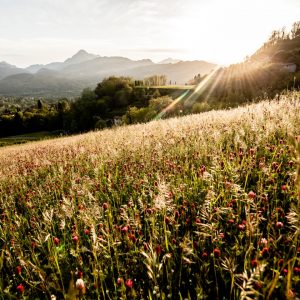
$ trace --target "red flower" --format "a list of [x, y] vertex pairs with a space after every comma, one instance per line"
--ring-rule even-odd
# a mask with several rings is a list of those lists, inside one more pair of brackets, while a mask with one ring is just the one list
[[24, 284], [21, 284], [17, 286], [17, 291], [22, 294], [23, 292], [24, 294], [25, 289], [23, 285]]
[[108, 203], [103, 203], [103, 205], [102, 206], [104, 210], [107, 210], [109, 207]]
[[122, 226], [121, 232], [123, 233], [127, 233], [129, 229], [128, 226], [124, 226], [123, 228]]
[[73, 235], [72, 238], [72, 239], [76, 244], [79, 240], [79, 237], [77, 235]]
[[205, 259], [208, 257], [208, 254], [205, 252], [202, 253], [202, 258]]
[[286, 191], [287, 190], [287, 186], [286, 185], [282, 185], [281, 189], [282, 191]]
[[221, 256], [221, 251], [217, 248], [215, 248], [213, 252], [215, 257], [217, 258]]
[[170, 218], [166, 216], [165, 219], [165, 223], [168, 224], [170, 223]]
[[55, 237], [54, 236], [53, 241], [55, 245], [59, 245], [60, 242], [59, 238]]
[[300, 274], [300, 267], [295, 267], [294, 270], [295, 275], [296, 274]]
[[240, 231], [244, 231], [246, 227], [244, 224], [240, 224], [239, 223], [238, 228]]
[[266, 258], [266, 256], [267, 258], [269, 254], [269, 250], [266, 246], [265, 248], [263, 248], [261, 252], [262, 256]]
[[85, 235], [89, 235], [90, 234], [90, 230], [89, 229], [85, 229], [84, 232]]
[[280, 229], [284, 227], [282, 226], [284, 226], [282, 222], [277, 222], [276, 225], [277, 228]]
[[133, 286], [133, 281], [131, 279], [127, 279], [125, 283], [126, 287], [127, 287], [131, 289]]
[[19, 276], [21, 274], [22, 268], [20, 265], [16, 267], [16, 272]]
[[259, 262], [255, 259], [254, 258], [251, 262], [251, 266], [255, 268], [256, 266], [257, 268], [258, 263]]
[[254, 283], [254, 287], [259, 290], [263, 287], [263, 283], [260, 281]]
[[252, 191], [251, 190], [248, 194], [248, 196], [250, 199], [254, 199], [256, 196], [256, 194]]
[[158, 256], [159, 255], [160, 255], [162, 251], [162, 247], [159, 245], [157, 245], [155, 249], [155, 250]]
[[123, 283], [123, 279], [122, 278], [118, 278], [117, 280], [117, 284], [120, 285]]

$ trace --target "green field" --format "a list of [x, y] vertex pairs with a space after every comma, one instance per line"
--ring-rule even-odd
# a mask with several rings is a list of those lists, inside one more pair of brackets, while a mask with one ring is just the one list
[[0, 299], [300, 299], [300, 184], [299, 180], [300, 146], [300, 93], [293, 93], [273, 101], [266, 100], [260, 103], [225, 111], [216, 111], [130, 126], [126, 126], [79, 135], [9, 147], [0, 148]]
[[58, 135], [54, 134], [56, 133], [52, 133], [47, 131], [43, 131], [41, 132], [37, 132], [19, 135], [14, 136], [4, 137], [0, 138], [0, 147], [13, 145], [18, 144], [23, 144], [28, 142], [42, 140], [52, 138]]

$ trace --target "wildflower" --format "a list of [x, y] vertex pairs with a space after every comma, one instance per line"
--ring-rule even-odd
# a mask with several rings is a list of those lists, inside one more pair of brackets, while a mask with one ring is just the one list
[[300, 274], [300, 267], [295, 267], [294, 270], [295, 275], [296, 274]]
[[207, 252], [203, 252], [201, 257], [204, 259], [206, 259], [208, 256]]
[[162, 251], [162, 247], [159, 245], [157, 245], [155, 249], [155, 250], [158, 256], [159, 255], [160, 255]]
[[286, 185], [282, 185], [281, 188], [282, 191], [286, 191], [287, 190], [287, 186]]
[[246, 226], [244, 224], [240, 224], [239, 223], [238, 228], [240, 231], [244, 231]]
[[128, 238], [134, 243], [138, 240], [137, 239], [133, 234], [128, 234]]
[[85, 229], [84, 232], [85, 235], [89, 235], [90, 234], [90, 230], [89, 229]]
[[22, 294], [24, 293], [25, 289], [26, 288], [22, 285], [24, 284], [19, 284], [17, 287], [17, 291]]
[[248, 196], [250, 199], [254, 199], [256, 196], [256, 194], [252, 191], [251, 190], [248, 194]]
[[279, 229], [283, 228], [283, 226], [284, 226], [282, 222], [276, 222], [276, 227]]
[[60, 242], [59, 238], [55, 237], [54, 236], [53, 241], [55, 245], [59, 245]]
[[295, 298], [295, 294], [292, 289], [289, 289], [287, 295], [289, 299], [291, 299]]
[[203, 174], [206, 170], [206, 169], [205, 165], [202, 165], [200, 169], [201, 174]]
[[256, 281], [254, 285], [255, 289], [259, 290], [263, 287], [263, 283], [261, 281], [257, 281], [257, 283]]
[[269, 253], [269, 249], [266, 247], [262, 249], [261, 253], [264, 258], [268, 257]]
[[170, 218], [166, 216], [165, 219], [165, 223], [168, 224], [170, 223]]
[[103, 205], [102, 206], [104, 210], [107, 210], [109, 207], [108, 203], [103, 203]]
[[122, 278], [118, 278], [117, 280], [117, 284], [120, 285], [123, 283], [123, 279]]
[[77, 290], [82, 291], [84, 290], [85, 286], [84, 282], [82, 278], [79, 278], [76, 280], [76, 284], [75, 285]]
[[258, 263], [259, 262], [255, 259], [254, 258], [251, 262], [251, 266], [255, 268], [256, 266], [257, 268]]
[[131, 279], [127, 279], [125, 283], [126, 287], [127, 287], [131, 289], [133, 286], [133, 281]]
[[268, 242], [266, 238], [262, 238], [261, 240], [261, 244], [262, 244], [266, 245]]
[[20, 265], [16, 267], [16, 271], [17, 275], [20, 275], [22, 270], [22, 267]]
[[250, 148], [249, 150], [249, 154], [252, 156], [255, 152], [255, 149], [254, 148]]
[[124, 226], [123, 228], [122, 226], [121, 232], [123, 233], [127, 233], [129, 229], [128, 226]]
[[73, 235], [72, 238], [73, 242], [77, 243], [79, 241], [79, 237], [77, 235]]
[[213, 251], [215, 257], [217, 258], [221, 256], [221, 251], [217, 248], [216, 247]]
[[284, 275], [287, 275], [288, 274], [288, 270], [285, 268], [283, 271]]

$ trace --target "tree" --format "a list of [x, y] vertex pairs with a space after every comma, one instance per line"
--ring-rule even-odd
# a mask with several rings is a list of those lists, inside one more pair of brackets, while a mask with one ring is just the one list
[[38, 99], [37, 104], [37, 108], [38, 110], [42, 110], [44, 106], [42, 100], [40, 99]]
[[300, 21], [293, 23], [291, 31], [291, 38], [293, 39], [299, 36], [300, 36]]

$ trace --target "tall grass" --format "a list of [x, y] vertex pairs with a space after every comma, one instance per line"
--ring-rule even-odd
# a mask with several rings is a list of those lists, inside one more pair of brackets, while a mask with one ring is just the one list
[[0, 296], [4, 299], [126, 299], [294, 299], [300, 296], [300, 188], [299, 184], [300, 128], [300, 93], [291, 93], [278, 101], [268, 100], [260, 103], [226, 111], [218, 111], [137, 125], [0, 149], [0, 246]]

